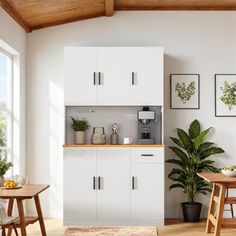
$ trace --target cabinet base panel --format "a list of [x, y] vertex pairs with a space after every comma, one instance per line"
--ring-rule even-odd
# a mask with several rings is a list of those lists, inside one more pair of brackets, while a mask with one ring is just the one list
[[164, 226], [164, 219], [146, 220], [126, 220], [108, 221], [107, 220], [101, 221], [85, 221], [77, 219], [64, 219], [63, 221], [63, 225], [66, 226], [107, 226], [148, 226]]

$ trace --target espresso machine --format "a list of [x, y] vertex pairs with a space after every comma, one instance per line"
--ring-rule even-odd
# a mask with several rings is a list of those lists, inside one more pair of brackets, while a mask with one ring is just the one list
[[138, 144], [155, 144], [155, 111], [150, 110], [149, 107], [143, 107], [143, 110], [139, 111], [138, 112], [137, 117], [138, 115]]

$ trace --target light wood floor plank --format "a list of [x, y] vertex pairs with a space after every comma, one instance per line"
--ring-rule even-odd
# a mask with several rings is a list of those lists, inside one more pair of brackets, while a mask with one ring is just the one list
[[[166, 225], [162, 227], [158, 227], [159, 235], [160, 236], [213, 236], [213, 234], [206, 234], [205, 232], [206, 222], [205, 220], [200, 222], [201, 223], [184, 223], [179, 220], [167, 220]], [[45, 219], [45, 224], [47, 232], [47, 236], [63, 236], [64, 231], [66, 227], [63, 227], [62, 220], [54, 219]], [[28, 235], [33, 236], [41, 236], [40, 229], [40, 227], [38, 223], [33, 224], [35, 225], [31, 225], [27, 227], [27, 229]], [[221, 236], [235, 236], [236, 234], [236, 229], [222, 229], [222, 233]]]

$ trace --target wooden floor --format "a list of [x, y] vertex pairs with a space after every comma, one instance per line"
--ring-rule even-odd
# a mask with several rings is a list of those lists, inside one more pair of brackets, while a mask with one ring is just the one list
[[[168, 224], [162, 227], [158, 227], [159, 235], [160, 236], [210, 236], [214, 234], [206, 234], [205, 231], [205, 227], [206, 223], [207, 222], [203, 221], [199, 223], [182, 223], [181, 221], [177, 220], [169, 220], [165, 223]], [[64, 232], [65, 228], [62, 224], [62, 220], [52, 219], [46, 219], [45, 221], [47, 233], [47, 236], [62, 236]], [[36, 222], [35, 224], [27, 227], [27, 231], [29, 236], [40, 236], [41, 234], [40, 233], [39, 226]], [[236, 234], [236, 229], [223, 229], [222, 232], [221, 236], [235, 236]]]

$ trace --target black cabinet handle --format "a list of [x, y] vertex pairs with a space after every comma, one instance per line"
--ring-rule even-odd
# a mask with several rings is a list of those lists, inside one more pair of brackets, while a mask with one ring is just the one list
[[101, 85], [101, 72], [97, 73], [99, 74], [99, 85]]
[[135, 178], [136, 177], [132, 176], [132, 190], [136, 189], [135, 188], [135, 185], [134, 187], [135, 183]]
[[93, 190], [97, 189], [96, 188], [96, 177], [94, 175], [93, 180]]
[[154, 156], [154, 154], [141, 154], [141, 156]]
[[99, 175], [98, 180], [98, 189], [101, 190], [101, 177]]
[[96, 85], [96, 72], [94, 72], [94, 77], [93, 84]]
[[137, 72], [132, 72], [132, 85], [137, 85]]

